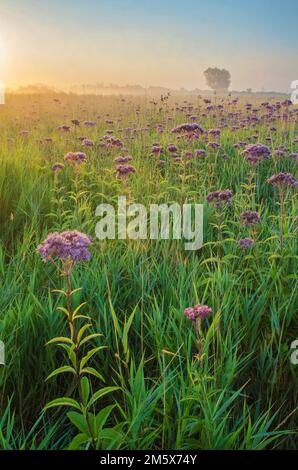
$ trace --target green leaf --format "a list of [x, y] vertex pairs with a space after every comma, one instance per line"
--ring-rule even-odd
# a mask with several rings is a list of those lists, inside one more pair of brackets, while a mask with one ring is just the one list
[[91, 317], [90, 316], [82, 315], [76, 315], [75, 319], [80, 319], [78, 318], [83, 319], [91, 320]]
[[67, 413], [67, 416], [69, 419], [79, 430], [80, 431], [86, 435], [89, 436], [89, 433], [87, 424], [85, 416], [80, 413], [72, 411]]
[[84, 325], [79, 331], [77, 337], [77, 341], [79, 344], [81, 340], [85, 332], [85, 331], [92, 325], [88, 323]]
[[69, 313], [67, 309], [63, 307], [58, 307], [57, 310], [59, 310], [66, 314], [67, 317], [69, 317]]
[[97, 333], [93, 333], [95, 334], [91, 334], [87, 336], [80, 342], [80, 346], [84, 344], [90, 340], [96, 337], [102, 336], [104, 335]]
[[98, 429], [102, 428], [105, 424], [111, 412], [115, 407], [117, 405], [109, 405], [102, 409], [96, 416], [96, 428]]
[[52, 293], [59, 293], [65, 296], [67, 296], [67, 293], [65, 291], [56, 289], [51, 290]]
[[45, 344], [47, 345], [55, 343], [68, 343], [73, 344], [73, 342], [70, 338], [64, 337], [56, 337], [52, 339]]
[[75, 400], [68, 397], [62, 397], [49, 402], [43, 409], [43, 411], [45, 411], [50, 408], [55, 407], [64, 406], [68, 406], [73, 407], [79, 410], [80, 412], [81, 408], [78, 402]]
[[73, 290], [70, 292], [70, 295], [72, 295], [77, 292], [82, 290], [82, 288], [77, 288]]
[[73, 319], [75, 319], [77, 315], [77, 314], [81, 308], [85, 305], [86, 305], [86, 302], [84, 302], [80, 304], [74, 311], [71, 316], [72, 316]]
[[68, 450], [79, 450], [83, 444], [87, 443], [90, 439], [86, 434], [82, 433], [78, 434], [72, 439], [72, 440], [68, 448]]
[[89, 351], [88, 352], [82, 359], [80, 363], [80, 371], [83, 368], [90, 358], [94, 355], [101, 349], [103, 349], [103, 347], [97, 347]]
[[46, 379], [47, 380], [48, 380], [53, 377], [59, 374], [66, 372], [70, 372], [74, 374], [75, 375], [76, 373], [75, 369], [69, 366], [63, 366], [59, 368], [54, 370]]
[[94, 393], [87, 405], [87, 409], [88, 408], [92, 405], [99, 399], [103, 397], [105, 395], [113, 392], [120, 389], [120, 387], [105, 387], [101, 389]]
[[69, 352], [69, 356], [70, 360], [73, 365], [76, 370], [77, 368], [77, 360], [76, 355], [74, 349], [74, 347], [72, 347]]
[[89, 398], [90, 388], [89, 381], [87, 377], [83, 377], [81, 380], [82, 394], [82, 400], [85, 407], [87, 403]]
[[98, 440], [107, 440], [115, 442], [122, 438], [122, 434], [112, 428], [105, 428], [101, 430], [100, 430], [98, 434]]
[[91, 367], [87, 367], [83, 369], [79, 372], [82, 374], [84, 373], [92, 375], [98, 378], [102, 381], [105, 382], [105, 380], [103, 376], [95, 369]]
[[126, 359], [128, 362], [129, 358], [128, 339], [128, 333], [135, 315], [137, 308], [138, 307], [135, 307], [127, 322], [125, 324], [123, 329], [123, 333], [122, 340], [124, 352], [126, 356]]
[[112, 317], [114, 325], [114, 327], [119, 337], [120, 336], [121, 338], [121, 328], [118, 321], [117, 316], [112, 304], [111, 299], [109, 299], [110, 309], [110, 310]]

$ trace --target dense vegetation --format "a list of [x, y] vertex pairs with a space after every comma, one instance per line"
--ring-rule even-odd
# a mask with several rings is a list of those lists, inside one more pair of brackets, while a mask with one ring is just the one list
[[[126, 449], [228, 449], [297, 448], [298, 368], [290, 362], [291, 342], [298, 338], [297, 307], [297, 209], [294, 185], [269, 184], [267, 179], [281, 172], [295, 175], [298, 149], [298, 110], [286, 102], [270, 99], [268, 104], [254, 97], [249, 105], [241, 99], [213, 97], [209, 102], [199, 97], [178, 102], [169, 97], [154, 101], [143, 98], [62, 95], [56, 96], [8, 96], [6, 105], [0, 107], [0, 339], [5, 343], [6, 365], [0, 367], [0, 449], [62, 449], [68, 447], [76, 433], [75, 426], [68, 420], [66, 407], [43, 409], [49, 401], [64, 396], [77, 397], [72, 374], [60, 374], [46, 380], [51, 371], [65, 363], [65, 352], [54, 345], [44, 346], [51, 338], [67, 335], [67, 323], [58, 306], [65, 306], [64, 294], [51, 291], [65, 288], [65, 280], [51, 263], [43, 263], [36, 249], [49, 233], [76, 229], [93, 237], [91, 261], [76, 264], [72, 273], [72, 286], [82, 289], [73, 295], [75, 307], [86, 301], [83, 312], [92, 318], [92, 331], [103, 335], [93, 339], [94, 346], [102, 346], [91, 359], [91, 365], [103, 378], [89, 377], [93, 390], [109, 386], [118, 388], [96, 401], [96, 411], [113, 404], [106, 422], [109, 428], [117, 431], [118, 439], [104, 439], [99, 446]], [[120, 194], [137, 203], [188, 202], [204, 203], [204, 247], [197, 251], [184, 251], [182, 240], [97, 240], [95, 236], [95, 209], [100, 202], [115, 204]], [[184, 308], [199, 304], [209, 305], [213, 312], [202, 324], [202, 357], [198, 360], [196, 334], [191, 321], [184, 314]], [[233, 193], [231, 203], [222, 207], [219, 221], [217, 208], [205, 201], [209, 192], [228, 189]], [[243, 153], [248, 144], [260, 143], [269, 148], [270, 156], [252, 163]], [[131, 155], [132, 172], [121, 177], [115, 157]], [[244, 226], [241, 214], [247, 210], [258, 212], [261, 222], [252, 227]], [[63, 159], [68, 152], [84, 152], [87, 160], [77, 165]], [[185, 129], [180, 132], [170, 132], [184, 123], [198, 123], [202, 131]], [[248, 237], [253, 240], [252, 246], [241, 248], [239, 240]], [[52, 165], [63, 162], [64, 167], [53, 172]], [[170, 143], [178, 148], [169, 152]]]

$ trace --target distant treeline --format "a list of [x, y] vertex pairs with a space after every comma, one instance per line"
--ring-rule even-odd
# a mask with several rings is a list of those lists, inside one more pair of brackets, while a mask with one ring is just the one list
[[[215, 94], [210, 90], [202, 90], [197, 88], [190, 90], [185, 88], [173, 89], [157, 86], [150, 86], [146, 88], [139, 85], [125, 85], [121, 86], [116, 84], [109, 84], [99, 83], [97, 84], [74, 85], [66, 89], [60, 89], [42, 84], [34, 84], [20, 87], [16, 89], [6, 89], [6, 93], [23, 94], [62, 94], [95, 95], [118, 95], [159, 96], [169, 94], [173, 96], [184, 95], [196, 95], [209, 96]], [[229, 94], [234, 96], [239, 95], [247, 96], [252, 95], [259, 95], [270, 96], [274, 95], [279, 96], [286, 96], [287, 94], [283, 92], [269, 91], [252, 91], [251, 88], [243, 91], [233, 90], [229, 91]]]

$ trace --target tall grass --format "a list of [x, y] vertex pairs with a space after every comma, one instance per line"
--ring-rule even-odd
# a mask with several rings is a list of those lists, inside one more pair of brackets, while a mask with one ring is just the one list
[[[76, 229], [94, 236], [96, 222], [95, 209], [100, 202], [115, 202], [118, 195], [126, 195], [133, 201], [145, 204], [178, 201], [204, 203], [207, 191], [228, 188], [234, 191], [233, 205], [224, 211], [221, 222], [221, 261], [219, 270], [217, 260], [218, 247], [215, 211], [207, 205], [204, 212], [204, 247], [197, 252], [185, 252], [181, 241], [94, 241], [92, 261], [74, 270], [74, 284], [83, 288], [73, 296], [75, 304], [88, 301], [88, 315], [92, 316], [94, 332], [103, 333], [97, 344], [107, 346], [93, 358], [92, 365], [103, 375], [106, 385], [121, 387], [117, 392], [103, 400], [103, 404], [116, 404], [109, 418], [109, 425], [122, 427], [122, 438], [113, 446], [124, 449], [234, 449], [297, 448], [298, 369], [290, 363], [290, 343], [298, 337], [297, 313], [297, 210], [295, 195], [291, 192], [285, 200], [282, 257], [279, 248], [279, 196], [266, 182], [267, 178], [278, 171], [295, 172], [295, 160], [287, 157], [288, 153], [296, 151], [294, 140], [297, 130], [295, 112], [288, 122], [277, 116], [273, 124], [262, 118], [256, 127], [248, 126], [232, 132], [231, 127], [238, 119], [228, 116], [229, 104], [225, 102], [225, 111], [202, 115], [203, 102], [194, 97], [192, 104], [199, 115], [198, 120], [205, 128], [218, 127], [224, 119], [229, 126], [222, 130], [220, 151], [208, 151], [206, 159], [193, 159], [185, 166], [171, 161], [166, 149], [174, 139], [169, 130], [175, 125], [187, 121], [188, 107], [177, 107], [173, 100], [159, 112], [146, 99], [128, 98], [123, 102], [117, 97], [84, 97], [61, 95], [58, 103], [50, 96], [11, 96], [0, 110], [0, 337], [6, 347], [6, 366], [0, 366], [0, 448], [55, 449], [68, 447], [75, 433], [63, 409], [41, 412], [46, 403], [73, 390], [73, 382], [60, 377], [45, 382], [50, 372], [61, 363], [62, 355], [53, 348], [44, 348], [48, 340], [65, 332], [64, 320], [56, 308], [64, 302], [60, 295], [50, 293], [57, 285], [55, 269], [41, 262], [34, 250], [50, 231]], [[50, 167], [68, 151], [83, 150], [77, 137], [83, 134], [97, 142], [110, 126], [132, 154], [137, 172], [124, 183], [115, 179], [113, 159], [119, 153], [95, 146], [86, 151], [88, 159], [77, 182], [72, 168], [67, 165], [56, 184]], [[240, 141], [249, 142], [257, 130], [259, 143], [271, 137], [270, 148], [287, 147], [287, 155], [263, 162], [257, 167], [253, 189], [255, 209], [262, 215], [254, 249], [244, 252], [237, 247], [237, 240], [247, 235], [240, 222], [241, 211], [252, 208], [249, 167], [234, 144]], [[184, 308], [199, 302], [211, 306], [215, 314], [204, 323], [203, 366], [196, 360], [196, 337], [190, 323], [183, 315]], [[55, 129], [60, 125], [69, 123], [72, 118], [98, 120], [95, 128], [82, 127], [65, 135]], [[157, 141], [164, 147], [165, 166], [161, 168], [150, 154], [151, 144]], [[179, 141], [180, 150], [204, 147], [204, 142]], [[148, 126], [148, 130], [129, 133], [127, 127], [139, 129]], [[154, 126], [163, 122], [165, 132], [159, 133]], [[45, 144], [39, 142], [48, 137], [53, 137], [53, 143]], [[237, 107], [244, 116], [247, 112], [241, 102]], [[28, 138], [19, 134], [24, 128], [30, 132]], [[278, 131], [271, 135], [270, 128], [274, 124]], [[223, 152], [227, 154], [227, 160], [218, 156]], [[106, 119], [112, 119], [115, 124], [106, 124]]]

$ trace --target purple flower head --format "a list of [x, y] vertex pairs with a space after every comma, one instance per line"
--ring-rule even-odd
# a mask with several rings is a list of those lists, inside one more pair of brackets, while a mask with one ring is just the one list
[[70, 130], [70, 126], [64, 125], [62, 125], [58, 127], [57, 130], [67, 132], [71, 131]]
[[87, 158], [86, 154], [82, 152], [69, 152], [64, 156], [64, 160], [67, 161], [68, 161], [74, 164], [79, 164], [85, 162], [86, 162]]
[[85, 153], [81, 152], [76, 152], [75, 155], [76, 161], [79, 163], [85, 162], [87, 161], [87, 157]]
[[241, 215], [242, 221], [244, 226], [247, 227], [259, 224], [261, 219], [260, 220], [260, 215], [255, 211], [244, 211]]
[[54, 165], [53, 163], [52, 170], [54, 172], [58, 172], [64, 169], [64, 165], [61, 163], [55, 163]]
[[133, 166], [129, 165], [118, 165], [116, 169], [118, 178], [122, 178], [128, 175], [128, 174], [132, 174], [136, 172], [136, 170]]
[[196, 156], [202, 158], [204, 158], [206, 155], [206, 150], [202, 149], [198, 149], [197, 151], [196, 149]]
[[194, 134], [198, 136], [199, 135], [204, 133], [205, 131], [205, 129], [203, 127], [196, 123], [190, 123], [192, 124], [184, 123], [186, 124], [182, 124], [172, 129], [171, 132], [177, 134], [190, 134], [190, 135]]
[[83, 146], [88, 147], [92, 147], [94, 144], [92, 140], [88, 139], [84, 139], [83, 143], [82, 144]]
[[213, 203], [215, 207], [215, 208], [219, 209], [220, 208], [224, 205], [228, 205], [230, 204], [232, 200], [233, 194], [231, 190], [227, 189], [228, 190], [219, 190], [212, 192], [208, 194], [206, 199], [208, 203]]
[[189, 159], [193, 157], [193, 153], [190, 151], [185, 151], [184, 153], [184, 157], [185, 159]]
[[239, 247], [243, 249], [247, 249], [251, 247], [254, 243], [254, 240], [250, 238], [242, 238], [244, 239], [240, 239], [238, 242]]
[[213, 313], [212, 309], [206, 305], [201, 305], [199, 304], [193, 307], [189, 307], [184, 310], [184, 315], [188, 318], [193, 321], [199, 318], [203, 320], [208, 317]]
[[92, 127], [96, 125], [96, 121], [85, 121], [84, 124], [86, 127]]
[[57, 232], [49, 234], [45, 240], [37, 247], [37, 251], [40, 255], [43, 261], [47, 261], [54, 257], [63, 261], [69, 259], [74, 262], [87, 261], [90, 259], [91, 255], [88, 248], [92, 241], [90, 237], [78, 231], [67, 231], [59, 233]]
[[212, 136], [213, 137], [219, 137], [221, 133], [220, 129], [210, 129], [208, 132], [208, 134]]
[[174, 153], [178, 151], [178, 148], [173, 144], [169, 144], [168, 146], [168, 150], [170, 153]]
[[153, 144], [152, 149], [153, 150], [151, 150], [154, 155], [161, 155], [159, 154], [163, 153], [163, 148], [157, 144]]
[[287, 99], [285, 100], [281, 103], [283, 106], [291, 106], [293, 104], [291, 100]]
[[256, 164], [260, 162], [261, 160], [265, 160], [269, 159], [270, 155], [270, 149], [266, 146], [262, 144], [256, 143], [258, 144], [251, 144], [247, 145], [242, 153], [242, 154], [246, 160], [250, 162], [252, 164]]
[[217, 142], [208, 142], [207, 145], [208, 148], [214, 149], [218, 149], [220, 146], [221, 145]]
[[115, 158], [114, 161], [115, 163], [119, 163], [124, 164], [132, 160], [133, 159], [132, 156], [126, 155], [128, 156], [120, 156]]
[[298, 184], [298, 182], [294, 176], [290, 173], [285, 173], [281, 172], [270, 177], [267, 181], [270, 184], [274, 186], [283, 187], [287, 187], [285, 186], [292, 187], [296, 187]]

